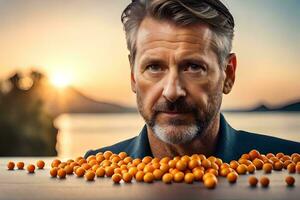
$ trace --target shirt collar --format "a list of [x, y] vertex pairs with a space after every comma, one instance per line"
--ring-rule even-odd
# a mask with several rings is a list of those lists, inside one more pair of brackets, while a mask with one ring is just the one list
[[132, 156], [136, 158], [142, 158], [146, 156], [150, 156], [153, 157], [153, 155], [150, 146], [148, 138], [147, 129], [146, 123], [142, 129], [138, 136], [136, 138], [133, 144], [132, 151]]
[[225, 118], [221, 112], [220, 117], [220, 121], [219, 134], [218, 141], [216, 147], [215, 153], [214, 154], [215, 156], [220, 158], [224, 161], [226, 162], [230, 162], [232, 159], [237, 157], [237, 153], [236, 149], [234, 149], [236, 142], [236, 130], [231, 127], [227, 122], [225, 119]]

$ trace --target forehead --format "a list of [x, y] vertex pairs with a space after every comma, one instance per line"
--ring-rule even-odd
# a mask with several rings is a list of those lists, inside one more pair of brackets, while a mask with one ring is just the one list
[[180, 49], [182, 51], [204, 52], [210, 49], [210, 44], [212, 33], [208, 26], [203, 24], [199, 24], [180, 27], [171, 22], [158, 20], [152, 18], [146, 17], [142, 22], [138, 31], [136, 43], [137, 51], [136, 57], [149, 53], [153, 53], [161, 51], [178, 50]]

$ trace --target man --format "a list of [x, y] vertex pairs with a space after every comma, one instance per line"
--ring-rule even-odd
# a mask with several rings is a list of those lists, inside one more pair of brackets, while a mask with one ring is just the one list
[[294, 142], [272, 137], [234, 130], [226, 121], [220, 111], [222, 95], [230, 93], [235, 81], [235, 74], [237, 63], [235, 54], [231, 52], [234, 29], [234, 20], [228, 9], [218, 0], [135, 0], [123, 11], [122, 20], [126, 34], [127, 46], [130, 52], [129, 59], [131, 70], [131, 83], [132, 91], [136, 94], [138, 109], [146, 123], [139, 136], [133, 138], [102, 149], [88, 151], [84, 157], [109, 150], [115, 153], [124, 151], [133, 157], [155, 156], [161, 158], [167, 156], [201, 154], [218, 156], [225, 161], [236, 159], [243, 153], [248, 152], [252, 149], [256, 149], [263, 153], [274, 152], [272, 153], [282, 152], [288, 154], [295, 152], [300, 152], [300, 143]]

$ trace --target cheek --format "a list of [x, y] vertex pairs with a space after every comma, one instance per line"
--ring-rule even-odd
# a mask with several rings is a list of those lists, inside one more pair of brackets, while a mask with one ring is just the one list
[[137, 91], [137, 95], [139, 95], [140, 99], [141, 102], [142, 100], [143, 110], [147, 112], [147, 113], [151, 113], [152, 111], [153, 106], [154, 106], [161, 96], [162, 92], [162, 88], [163, 84], [160, 82], [154, 83], [150, 81], [146, 80], [142, 78], [138, 78], [136, 81]]
[[210, 102], [210, 97], [213, 96], [214, 96], [220, 92], [220, 81], [217, 79], [209, 79], [211, 80], [204, 81], [200, 83], [188, 84], [188, 86], [186, 88], [189, 95], [192, 100], [196, 105], [196, 106], [200, 108], [207, 107], [207, 106]]
[[196, 106], [198, 107], [202, 107], [207, 104], [208, 99], [207, 86], [208, 88], [207, 84], [200, 84], [202, 85], [194, 84], [190, 84], [187, 88], [186, 86], [187, 93], [190, 95], [188, 95]]

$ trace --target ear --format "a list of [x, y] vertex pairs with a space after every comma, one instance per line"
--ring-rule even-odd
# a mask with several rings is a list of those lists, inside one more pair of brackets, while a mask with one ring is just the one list
[[233, 87], [235, 80], [235, 74], [237, 65], [237, 61], [236, 56], [234, 53], [231, 53], [228, 58], [225, 70], [225, 77], [226, 75], [224, 82], [223, 89], [223, 93], [225, 94], [229, 94], [231, 91]]
[[131, 56], [129, 53], [128, 57], [130, 65], [130, 69], [131, 83], [131, 89], [135, 94], [136, 92], [136, 83], [134, 75], [134, 66], [132, 62], [131, 61]]

